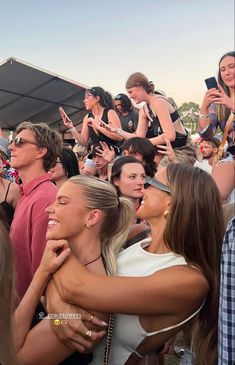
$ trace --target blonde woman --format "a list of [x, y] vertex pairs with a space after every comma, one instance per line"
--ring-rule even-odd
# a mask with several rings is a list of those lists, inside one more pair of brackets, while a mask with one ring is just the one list
[[[55, 203], [47, 209], [49, 216], [47, 236], [51, 250], [46, 250], [42, 263], [37, 271], [29, 288], [16, 311], [15, 318], [15, 326], [17, 359], [20, 365], [42, 365], [57, 365], [63, 361], [63, 364], [87, 364], [91, 361], [89, 357], [77, 353], [69, 357], [74, 352], [71, 347], [59, 340], [52, 330], [49, 319], [44, 319], [31, 330], [30, 329], [32, 316], [49, 277], [45, 272], [50, 273], [58, 267], [62, 260], [66, 258], [71, 250], [73, 257], [81, 262], [87, 270], [103, 276], [115, 274], [116, 270], [116, 257], [126, 240], [133, 217], [133, 208], [130, 202], [124, 198], [119, 198], [113, 186], [106, 182], [94, 177], [82, 176], [77, 176], [71, 178], [64, 183], [58, 191]], [[85, 346], [90, 339], [90, 328], [83, 338]], [[45, 268], [45, 260], [56, 264], [52, 269]], [[95, 322], [94, 315], [84, 314], [83, 318]], [[104, 313], [99, 315], [107, 322], [108, 316]], [[68, 243], [58, 242], [54, 240], [66, 239]], [[57, 251], [63, 251], [57, 258]], [[100, 337], [106, 332], [101, 331]], [[44, 315], [41, 313], [41, 320]], [[94, 303], [94, 311], [96, 310]]]

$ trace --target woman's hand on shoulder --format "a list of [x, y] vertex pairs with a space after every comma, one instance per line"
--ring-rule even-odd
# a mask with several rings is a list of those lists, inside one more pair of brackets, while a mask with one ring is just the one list
[[52, 240], [48, 240], [46, 244], [39, 268], [40, 270], [45, 272], [49, 275], [52, 274], [59, 268], [69, 255], [71, 250], [70, 249], [68, 245], [68, 242], [64, 240], [57, 240], [59, 241]]

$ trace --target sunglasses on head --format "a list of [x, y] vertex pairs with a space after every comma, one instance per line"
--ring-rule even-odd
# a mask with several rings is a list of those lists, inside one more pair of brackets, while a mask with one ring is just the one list
[[94, 88], [89, 88], [91, 89], [86, 89], [86, 93], [89, 94], [94, 95], [92, 96], [97, 96], [98, 95], [96, 89]]
[[40, 147], [36, 142], [30, 141], [21, 137], [16, 137], [16, 138], [11, 140], [10, 143], [10, 144], [14, 144], [16, 147], [20, 147], [24, 144], [32, 144]]
[[146, 189], [150, 186], [152, 186], [160, 190], [169, 194], [171, 194], [171, 192], [169, 186], [166, 185], [161, 183], [155, 179], [150, 177], [146, 177], [144, 185], [144, 189]]
[[117, 94], [119, 95], [115, 96], [114, 100], [120, 100], [122, 96], [121, 94]]

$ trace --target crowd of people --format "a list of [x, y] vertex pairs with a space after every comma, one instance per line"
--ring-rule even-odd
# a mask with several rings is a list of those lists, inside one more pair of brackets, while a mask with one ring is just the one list
[[[234, 183], [235, 167], [235, 52], [228, 52], [220, 58], [217, 87], [206, 91], [200, 110], [198, 128], [200, 140], [193, 143], [174, 104], [163, 94], [155, 90], [154, 84], [141, 72], [132, 73], [126, 83], [127, 95], [121, 93], [114, 97], [99, 86], [86, 89], [84, 103], [87, 112], [80, 132], [62, 107], [58, 110], [65, 125], [73, 135], [76, 145], [74, 149], [64, 144], [61, 135], [44, 123], [21, 122], [17, 127], [13, 141], [0, 136], [0, 365], [7, 365], [89, 365], [162, 365], [164, 356], [180, 331], [184, 332], [186, 342], [191, 344], [191, 365], [233, 365], [235, 361], [235, 241]], [[141, 103], [140, 109], [133, 106], [131, 99], [137, 104]], [[84, 146], [78, 157], [78, 146]]]

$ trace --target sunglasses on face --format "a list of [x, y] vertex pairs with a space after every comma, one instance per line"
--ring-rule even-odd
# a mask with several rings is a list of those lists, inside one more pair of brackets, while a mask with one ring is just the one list
[[17, 147], [21, 147], [23, 145], [29, 143], [27, 144], [32, 144], [40, 147], [36, 142], [30, 141], [21, 137], [16, 137], [16, 138], [11, 140], [10, 143], [10, 144], [14, 144], [16, 148]]
[[169, 194], [171, 194], [169, 186], [166, 185], [161, 183], [155, 179], [150, 177], [146, 177], [144, 185], [144, 189], [146, 189], [150, 186], [152, 186], [158, 189], [159, 190], [160, 190]]

